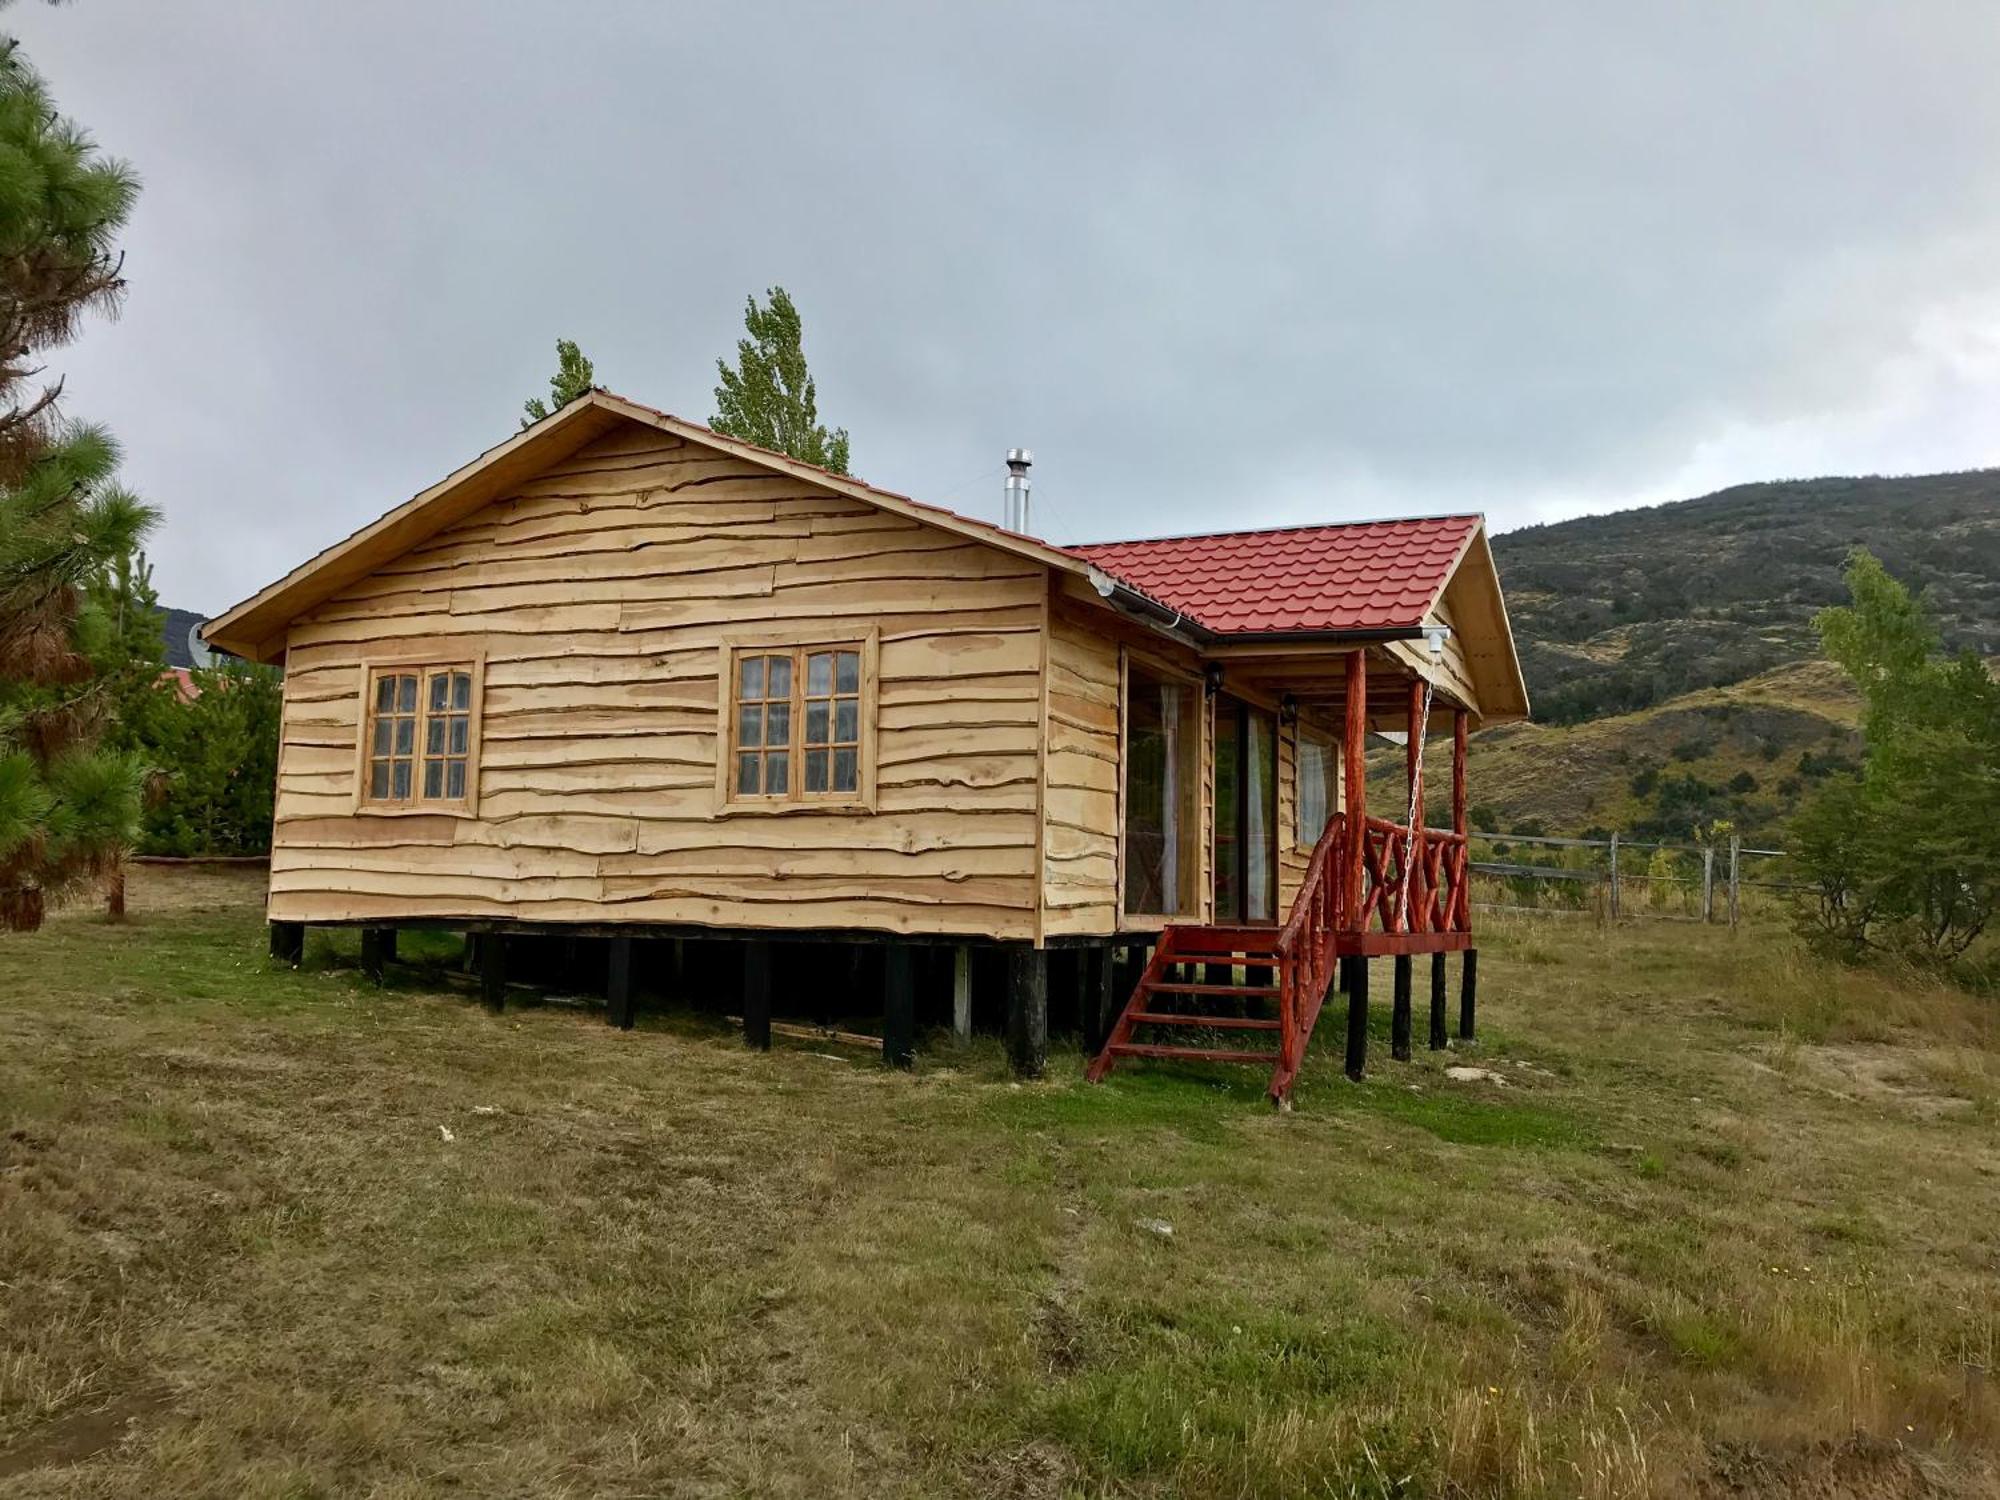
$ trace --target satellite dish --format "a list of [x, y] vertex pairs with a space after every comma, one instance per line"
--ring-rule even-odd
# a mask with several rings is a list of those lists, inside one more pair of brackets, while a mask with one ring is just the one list
[[192, 667], [205, 668], [214, 665], [214, 652], [201, 638], [200, 632], [206, 622], [202, 621], [189, 626], [187, 634], [187, 644], [189, 657]]

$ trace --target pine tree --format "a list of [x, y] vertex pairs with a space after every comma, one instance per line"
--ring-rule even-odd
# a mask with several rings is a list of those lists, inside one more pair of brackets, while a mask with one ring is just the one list
[[117, 651], [117, 629], [92, 599], [157, 519], [153, 512], [112, 482], [119, 452], [103, 429], [66, 423], [55, 409], [61, 382], [28, 389], [42, 373], [39, 356], [71, 339], [87, 312], [112, 310], [123, 287], [113, 241], [137, 194], [131, 169], [100, 155], [84, 131], [57, 114], [45, 86], [10, 39], [0, 40], [0, 351], [0, 518], [0, 928], [39, 927], [46, 907], [114, 869], [137, 832], [142, 768], [134, 756], [97, 746], [113, 703], [100, 669]]
[[524, 406], [523, 428], [533, 425], [586, 394], [595, 387], [594, 367], [589, 359], [582, 354], [576, 342], [560, 338], [557, 342], [558, 368], [550, 380], [550, 398], [546, 402], [539, 398], [531, 398]]
[[717, 360], [721, 383], [715, 390], [718, 411], [709, 424], [716, 430], [842, 475], [849, 472], [849, 437], [845, 429], [830, 430], [818, 423], [815, 385], [808, 372], [802, 348], [802, 320], [783, 287], [769, 288], [766, 307], [760, 308], [754, 296], [746, 299], [745, 324], [750, 337], [738, 342], [737, 367], [732, 370], [726, 361]]

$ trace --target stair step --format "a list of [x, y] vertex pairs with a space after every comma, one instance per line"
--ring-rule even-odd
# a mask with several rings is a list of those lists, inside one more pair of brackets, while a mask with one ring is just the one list
[[1276, 985], [1247, 985], [1154, 981], [1145, 986], [1149, 991], [1183, 994], [1249, 997], [1275, 997], [1280, 993]]
[[1278, 1054], [1274, 1051], [1210, 1049], [1158, 1044], [1118, 1043], [1107, 1049], [1112, 1055], [1161, 1059], [1247, 1063], [1269, 1065], [1277, 1062]]
[[1199, 1026], [1226, 1029], [1276, 1031], [1281, 1030], [1281, 1022], [1275, 1019], [1150, 1012], [1132, 1012], [1128, 1019], [1138, 1024]]
[[1261, 954], [1267, 961], [1274, 957], [1279, 931], [1276, 927], [1175, 927], [1169, 929], [1165, 940], [1171, 944], [1171, 954], [1177, 958], [1216, 954]]

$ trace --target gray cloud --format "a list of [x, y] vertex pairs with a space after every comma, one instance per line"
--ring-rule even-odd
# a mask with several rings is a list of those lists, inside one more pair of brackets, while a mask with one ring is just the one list
[[169, 602], [217, 610], [504, 436], [548, 374], [556, 335], [578, 337], [612, 389], [705, 420], [716, 356], [733, 348], [744, 294], [781, 281], [801, 303], [824, 416], [853, 430], [856, 469], [869, 479], [981, 514], [997, 513], [1001, 450], [1034, 446], [1041, 529], [1069, 539], [1476, 505], [1502, 526], [1779, 473], [2000, 463], [2000, 43], [2000, 10], [1985, 4], [1427, 5], [1039, 6], [543, 4], [360, 0], [339, 6], [85, 0], [6, 12], [69, 111], [142, 170], [148, 188], [127, 241], [133, 284], [127, 315], [64, 353], [74, 412], [109, 421], [128, 447], [128, 477], [170, 516], [155, 553]]

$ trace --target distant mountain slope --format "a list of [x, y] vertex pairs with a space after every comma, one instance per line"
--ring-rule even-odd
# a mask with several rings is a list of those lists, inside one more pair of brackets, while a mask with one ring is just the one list
[[190, 630], [203, 623], [209, 617], [200, 613], [163, 607], [163, 629], [166, 663], [169, 667], [188, 667], [193, 665], [189, 639]]
[[1816, 655], [1813, 613], [1846, 597], [1838, 574], [1850, 548], [1864, 545], [1904, 582], [1926, 590], [1949, 644], [2000, 653], [2000, 469], [1904, 478], [1827, 478], [1739, 485], [1698, 499], [1508, 532], [1492, 541], [1538, 721], [1562, 725], [1642, 709], [1687, 691], [1731, 684]]

